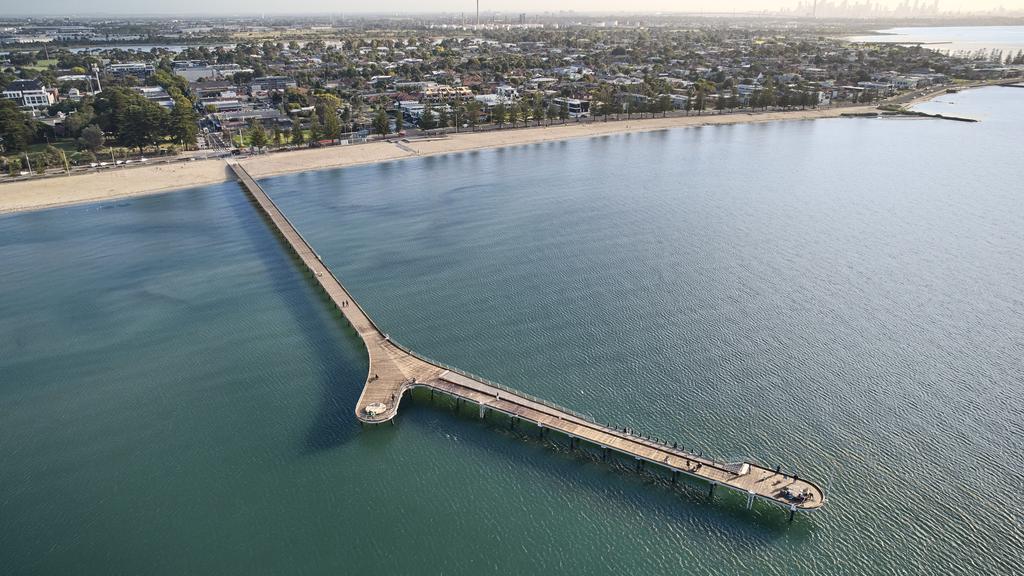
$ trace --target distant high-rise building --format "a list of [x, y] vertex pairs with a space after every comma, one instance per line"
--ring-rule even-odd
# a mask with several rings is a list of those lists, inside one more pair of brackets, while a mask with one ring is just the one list
[[904, 0], [891, 7], [868, 0], [861, 1], [841, 0], [805, 0], [796, 8], [796, 13], [813, 17], [835, 18], [863, 18], [886, 17], [907, 18], [940, 16], [941, 12], [938, 0]]

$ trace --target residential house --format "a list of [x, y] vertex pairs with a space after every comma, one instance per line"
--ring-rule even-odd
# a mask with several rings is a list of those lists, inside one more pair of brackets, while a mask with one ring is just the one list
[[105, 72], [109, 75], [118, 78], [123, 78], [129, 76], [133, 76], [140, 79], [148, 77], [154, 73], [155, 69], [153, 65], [145, 62], [131, 62], [127, 63], [110, 64], [105, 67]]
[[37, 80], [15, 80], [8, 85], [3, 92], [3, 98], [7, 99], [16, 100], [21, 107], [26, 108], [35, 108], [48, 106], [55, 103], [56, 99], [52, 91], [46, 88], [42, 83]]

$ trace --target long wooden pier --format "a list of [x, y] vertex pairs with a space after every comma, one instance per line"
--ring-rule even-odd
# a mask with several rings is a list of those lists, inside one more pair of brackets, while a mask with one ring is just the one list
[[505, 414], [513, 427], [520, 421], [531, 423], [541, 436], [555, 432], [567, 437], [570, 449], [588, 447], [606, 458], [613, 452], [633, 462], [638, 470], [646, 466], [660, 467], [669, 473], [673, 483], [680, 474], [710, 482], [710, 493], [721, 486], [744, 494], [748, 509], [759, 499], [781, 506], [790, 511], [790, 520], [795, 512], [817, 509], [825, 503], [824, 492], [818, 485], [804, 478], [752, 462], [720, 462], [667, 443], [644, 437], [628, 429], [608, 426], [570, 410], [426, 358], [398, 344], [379, 328], [322, 261], [320, 257], [252, 177], [236, 161], [228, 162], [247, 191], [288, 247], [294, 252], [364, 342], [369, 358], [368, 376], [355, 409], [355, 415], [364, 424], [386, 423], [395, 417], [402, 397], [409, 389], [422, 388], [454, 398], [457, 406], [464, 404], [475, 406], [479, 418], [485, 418], [489, 412]]

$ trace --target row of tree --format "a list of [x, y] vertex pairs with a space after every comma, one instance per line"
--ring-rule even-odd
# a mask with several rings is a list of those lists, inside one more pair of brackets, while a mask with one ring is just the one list
[[37, 123], [18, 108], [17, 104], [14, 100], [0, 99], [0, 150], [7, 154], [20, 153], [27, 149], [29, 145], [37, 141]]
[[[565, 104], [559, 105], [554, 104], [546, 105], [540, 95], [530, 98], [524, 98], [517, 102], [500, 102], [489, 111], [490, 121], [502, 127], [507, 123], [514, 127], [521, 121], [525, 127], [532, 120], [537, 126], [546, 120], [560, 119], [563, 123], [569, 117], [569, 110]], [[458, 129], [464, 125], [474, 129], [484, 117], [483, 105], [478, 101], [471, 100], [467, 102], [443, 105], [436, 109], [430, 104], [426, 105], [418, 120], [419, 128], [426, 130], [453, 127]], [[385, 127], [386, 116], [381, 116], [379, 112], [374, 124], [374, 131], [382, 134]], [[402, 113], [396, 114], [396, 130], [402, 130]]]
[[133, 90], [121, 87], [110, 87], [99, 93], [92, 102], [92, 107], [96, 116], [96, 123], [101, 130], [110, 136], [120, 145], [141, 149], [145, 146], [156, 145], [169, 140], [187, 147], [194, 143], [198, 132], [198, 116], [190, 100], [178, 91], [174, 89], [175, 103], [170, 111]]

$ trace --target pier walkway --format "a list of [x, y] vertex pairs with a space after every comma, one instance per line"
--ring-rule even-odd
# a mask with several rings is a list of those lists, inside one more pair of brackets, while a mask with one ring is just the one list
[[588, 417], [538, 398], [508, 388], [426, 358], [394, 342], [379, 328], [322, 261], [320, 257], [252, 177], [237, 162], [229, 161], [230, 166], [264, 215], [364, 342], [369, 358], [369, 369], [366, 382], [355, 408], [355, 415], [362, 422], [370, 424], [386, 423], [395, 417], [405, 391], [422, 388], [454, 398], [457, 406], [474, 404], [481, 419], [492, 411], [507, 416], [512, 427], [519, 421], [534, 424], [540, 436], [556, 431], [567, 438], [571, 449], [598, 449], [602, 458], [607, 458], [612, 451], [634, 463], [637, 469], [655, 465], [669, 472], [673, 482], [681, 474], [709, 482], [711, 494], [718, 485], [746, 495], [748, 509], [757, 498], [789, 509], [791, 519], [795, 511], [812, 510], [823, 506], [825, 497], [821, 488], [809, 480], [750, 462], [719, 462], [672, 445], [641, 436], [630, 431], [601, 424]]

